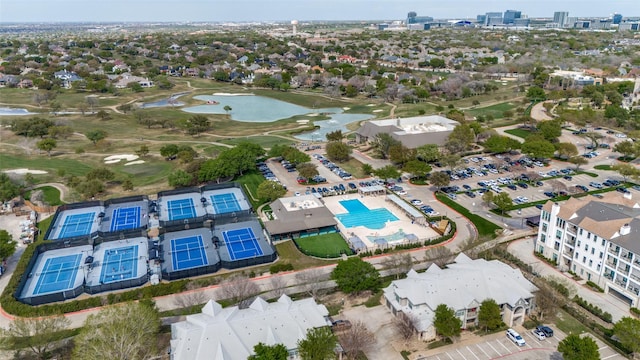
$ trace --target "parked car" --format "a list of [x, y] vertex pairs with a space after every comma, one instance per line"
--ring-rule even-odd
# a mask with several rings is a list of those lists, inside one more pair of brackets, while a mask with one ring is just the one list
[[590, 182], [589, 185], [590, 186], [597, 189], [601, 189], [603, 188], [603, 184], [602, 184], [598, 182]]
[[411, 204], [414, 204], [412, 205], [418, 206], [422, 205], [423, 202], [421, 200], [417, 199], [413, 199], [412, 201], [411, 199]]
[[525, 346], [526, 344], [525, 340], [524, 340], [520, 334], [513, 329], [509, 328], [506, 332], [507, 338], [514, 342], [516, 345], [521, 346]]
[[566, 175], [562, 177], [565, 178], [563, 179], [570, 181], [572, 180], [572, 176], [570, 175]]
[[532, 331], [532, 333], [537, 340], [541, 341], [546, 339], [546, 337], [543, 331], [539, 330], [536, 328], [535, 327]]
[[332, 324], [332, 330], [335, 331], [342, 331], [350, 329], [352, 326], [351, 322], [348, 320], [334, 320]]
[[588, 192], [589, 190], [586, 186], [582, 185], [576, 185], [576, 189], [577, 188], [583, 191], [584, 192]]
[[553, 329], [550, 328], [550, 327], [543, 325], [541, 325], [536, 327], [536, 331], [537, 330], [543, 333], [544, 333], [545, 337], [553, 337], [554, 334]]

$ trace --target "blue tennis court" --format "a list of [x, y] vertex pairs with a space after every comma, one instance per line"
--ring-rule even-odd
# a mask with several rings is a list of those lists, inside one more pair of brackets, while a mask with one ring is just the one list
[[236, 229], [223, 232], [224, 241], [229, 253], [231, 260], [240, 260], [263, 255], [263, 252], [251, 228], [244, 228], [240, 229]]
[[196, 236], [192, 236], [183, 238], [171, 239], [171, 252], [174, 270], [182, 270], [208, 265], [207, 255], [206, 254], [202, 237], [200, 235]]
[[86, 235], [90, 234], [92, 226], [94, 222], [95, 212], [91, 212], [89, 213], [75, 214], [67, 216], [65, 219], [60, 232], [58, 238], [66, 238]]
[[221, 194], [211, 195], [211, 200], [215, 210], [219, 214], [240, 211], [241, 209], [238, 201], [234, 193], [225, 193]]
[[171, 200], [167, 202], [168, 210], [169, 220], [177, 220], [191, 218], [195, 218], [195, 209], [193, 199], [189, 198], [183, 199]]
[[113, 282], [127, 280], [137, 277], [138, 246], [136, 245], [132, 246], [110, 249], [105, 251], [102, 263], [101, 270], [100, 282], [104, 284]]
[[75, 254], [47, 259], [41, 273], [34, 274], [39, 277], [33, 292], [34, 295], [64, 291], [72, 288], [75, 280], [82, 256], [81, 254]]
[[140, 227], [140, 215], [141, 209], [138, 205], [134, 207], [120, 208], [115, 208], [112, 214], [110, 227], [110, 231], [113, 232], [122, 230], [133, 229]]

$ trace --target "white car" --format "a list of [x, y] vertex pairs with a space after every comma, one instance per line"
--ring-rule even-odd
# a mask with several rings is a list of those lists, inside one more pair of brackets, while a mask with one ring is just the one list
[[616, 133], [614, 136], [618, 138], [626, 138], [627, 136], [626, 134], [622, 133]]
[[525, 341], [519, 333], [518, 333], [514, 330], [510, 328], [506, 332], [507, 337], [517, 345], [520, 346], [524, 346], [526, 345]]
[[532, 333], [537, 340], [541, 341], [546, 339], [546, 337], [543, 331], [539, 330], [536, 328], [535, 327], [532, 331]]
[[423, 204], [423, 202], [421, 200], [417, 199], [413, 199], [412, 201], [411, 199], [411, 203], [416, 206], [419, 206]]
[[397, 194], [402, 196], [407, 195], [407, 191], [403, 190], [398, 191], [396, 192]]

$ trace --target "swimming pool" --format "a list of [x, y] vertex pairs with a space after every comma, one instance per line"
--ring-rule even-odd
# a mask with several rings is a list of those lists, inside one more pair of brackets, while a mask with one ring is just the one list
[[338, 219], [346, 228], [350, 228], [358, 226], [363, 226], [375, 230], [384, 228], [386, 223], [389, 221], [398, 221], [399, 219], [388, 210], [384, 208], [372, 209], [367, 208], [364, 204], [357, 199], [351, 200], [343, 200], [339, 202], [348, 212], [344, 214], [335, 215]]

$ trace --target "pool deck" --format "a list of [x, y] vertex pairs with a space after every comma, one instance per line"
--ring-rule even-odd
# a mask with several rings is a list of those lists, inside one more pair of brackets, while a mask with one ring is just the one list
[[368, 248], [375, 248], [376, 246], [367, 236], [386, 236], [394, 234], [402, 230], [406, 234], [413, 234], [422, 240], [433, 239], [439, 236], [434, 230], [428, 227], [412, 223], [411, 219], [406, 215], [402, 211], [385, 200], [386, 196], [367, 196], [361, 197], [357, 193], [337, 196], [328, 197], [322, 198], [328, 210], [335, 214], [342, 214], [347, 212], [339, 202], [343, 200], [348, 200], [357, 199], [370, 209], [381, 208], [385, 208], [397, 217], [398, 221], [389, 222], [381, 229], [371, 229], [361, 226], [345, 228], [337, 218], [339, 230], [349, 238], [352, 233], [360, 238]]

